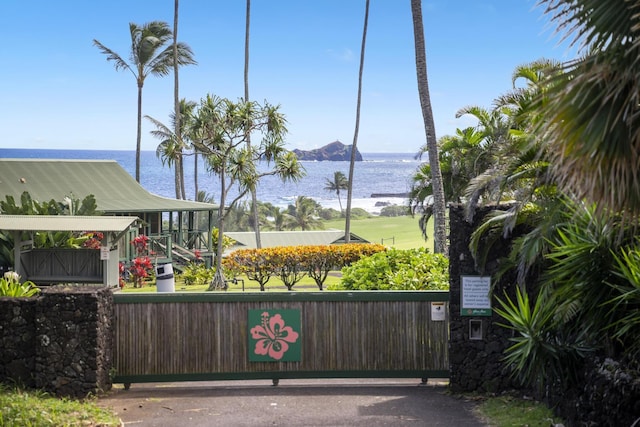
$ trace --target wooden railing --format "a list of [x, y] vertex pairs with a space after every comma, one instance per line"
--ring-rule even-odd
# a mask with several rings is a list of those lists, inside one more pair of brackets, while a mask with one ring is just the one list
[[[226, 379], [258, 379], [356, 377], [414, 377], [419, 378], [448, 377], [448, 292], [436, 291], [362, 292], [291, 292], [238, 294], [232, 293], [133, 294], [115, 293], [115, 382], [128, 384], [137, 382]], [[260, 338], [261, 322], [255, 316], [270, 324], [281, 311], [283, 320], [276, 338], [258, 343], [254, 338]], [[284, 340], [287, 352], [299, 352], [291, 358], [283, 357]], [[265, 349], [265, 356], [256, 356], [260, 348]]]

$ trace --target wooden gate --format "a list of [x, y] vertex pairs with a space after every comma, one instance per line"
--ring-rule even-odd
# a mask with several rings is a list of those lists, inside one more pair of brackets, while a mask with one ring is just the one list
[[448, 307], [449, 293], [445, 291], [427, 291], [369, 292], [354, 292], [200, 293], [152, 294], [114, 294], [115, 318], [115, 383], [231, 379], [267, 379], [304, 378], [387, 377], [448, 378]]

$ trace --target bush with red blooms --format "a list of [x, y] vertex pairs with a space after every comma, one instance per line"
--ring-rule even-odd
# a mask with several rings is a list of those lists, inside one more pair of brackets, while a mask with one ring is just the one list
[[134, 287], [142, 287], [145, 279], [150, 276], [153, 270], [153, 265], [150, 258], [146, 256], [138, 257], [133, 260], [133, 264], [129, 268], [129, 272], [131, 276], [133, 281]]
[[121, 289], [125, 287], [126, 283], [126, 281], [125, 277], [127, 274], [127, 270], [124, 263], [120, 261], [119, 266], [119, 285]]
[[131, 243], [134, 247], [138, 255], [145, 255], [148, 248], [148, 246], [149, 238], [145, 235], [139, 235], [133, 239]]

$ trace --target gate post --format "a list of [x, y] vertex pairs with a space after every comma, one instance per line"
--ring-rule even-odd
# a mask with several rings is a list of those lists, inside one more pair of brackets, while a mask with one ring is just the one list
[[461, 276], [481, 276], [491, 278], [491, 288], [493, 292], [490, 297], [491, 307], [496, 307], [495, 296], [501, 296], [506, 284], [515, 284], [513, 274], [505, 274], [499, 282], [495, 282], [494, 278], [499, 266], [498, 260], [507, 254], [509, 247], [507, 240], [499, 241], [492, 250], [486, 264], [485, 270], [480, 272], [469, 249], [471, 235], [481, 222], [485, 214], [496, 207], [478, 209], [471, 224], [465, 218], [465, 207], [460, 205], [454, 205], [449, 208], [450, 230], [449, 269], [450, 277], [450, 332], [449, 345], [450, 387], [453, 392], [493, 392], [516, 388], [510, 377], [509, 369], [503, 364], [504, 350], [511, 345], [509, 341], [510, 331], [498, 325], [500, 318], [495, 312], [487, 316], [461, 315]]
[[87, 286], [56, 286], [43, 289], [36, 305], [35, 369], [35, 387], [61, 396], [84, 397], [111, 389], [111, 371], [113, 364], [113, 294], [108, 288]]

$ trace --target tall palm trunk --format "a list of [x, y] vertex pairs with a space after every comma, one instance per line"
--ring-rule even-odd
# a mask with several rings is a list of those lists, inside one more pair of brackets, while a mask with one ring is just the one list
[[347, 200], [345, 226], [345, 242], [350, 244], [350, 235], [351, 209], [353, 189], [354, 173], [359, 127], [361, 102], [362, 84], [362, 79], [364, 63], [367, 31], [369, 10], [369, 0], [366, 0], [365, 8], [365, 12], [361, 50], [360, 62], [358, 80], [358, 88], [355, 126], [353, 142], [351, 149], [350, 164], [348, 182]]
[[198, 154], [196, 150], [194, 150], [194, 189], [195, 191], [194, 196], [194, 200], [198, 200], [198, 190], [199, 192], [198, 185]]
[[416, 65], [418, 89], [426, 136], [431, 174], [433, 193], [434, 241], [434, 253], [446, 253], [447, 249], [446, 238], [446, 210], [442, 176], [439, 161], [438, 149], [429, 91], [424, 33], [421, 5], [421, 0], [411, 0], [411, 5], [413, 21]]
[[137, 126], [136, 149], [136, 156], [135, 177], [137, 182], [140, 183], [140, 174], [141, 152], [141, 139], [142, 107], [142, 96], [143, 82], [139, 78], [138, 81], [137, 108]]
[[[245, 53], [244, 76], [244, 86], [245, 102], [249, 102], [249, 51], [250, 29], [250, 20], [251, 0], [246, 0], [246, 15], [245, 38]], [[256, 188], [252, 188], [251, 193], [252, 202], [251, 205], [251, 211], [256, 238], [256, 246], [259, 250], [261, 247], [261, 241], [257, 199]], [[246, 133], [247, 148], [251, 148], [251, 140], [250, 133]]]
[[181, 127], [181, 116], [179, 96], [178, 51], [177, 47], [179, 6], [179, 0], [174, 0], [173, 43], [174, 94], [174, 101], [175, 127], [174, 131], [176, 136], [180, 152], [176, 161], [175, 167], [176, 181], [176, 197], [179, 199], [186, 199], [182, 150], [183, 145]]

